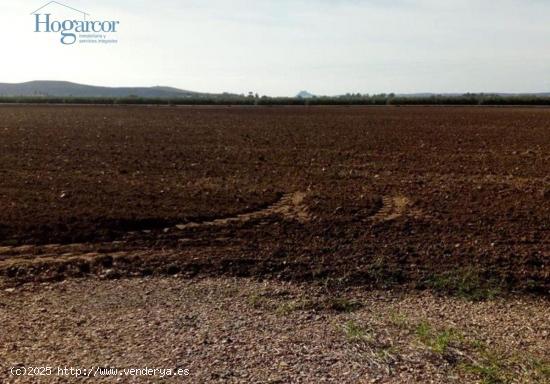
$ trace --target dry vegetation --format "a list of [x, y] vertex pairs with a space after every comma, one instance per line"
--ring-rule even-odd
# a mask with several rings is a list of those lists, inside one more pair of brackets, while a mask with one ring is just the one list
[[[122, 381], [132, 383], [168, 382], [263, 383], [441, 383], [486, 383], [547, 383], [550, 378], [548, 304], [544, 299], [518, 297], [473, 303], [457, 298], [436, 296], [429, 293], [405, 293], [356, 289], [328, 290], [305, 285], [274, 282], [262, 283], [245, 278], [183, 279], [179, 276], [112, 280], [71, 280], [60, 283], [32, 283], [0, 294], [0, 320], [4, 327], [0, 337], [0, 381], [11, 383], [34, 382], [25, 378], [17, 380], [6, 374], [5, 365], [27, 365], [38, 364], [88, 367], [98, 365], [121, 368], [142, 367], [188, 368], [190, 377], [167, 380], [145, 378]], [[116, 383], [116, 377], [94, 378], [93, 382]], [[78, 382], [61, 378], [57, 382]]]

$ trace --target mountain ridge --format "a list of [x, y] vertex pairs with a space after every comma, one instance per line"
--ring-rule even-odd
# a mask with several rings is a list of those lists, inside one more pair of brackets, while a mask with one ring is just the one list
[[[87, 97], [124, 98], [132, 97], [143, 98], [177, 98], [226, 97], [238, 96], [243, 97], [245, 96], [232, 93], [207, 93], [191, 91], [168, 86], [132, 87], [121, 87], [86, 85], [67, 81], [47, 80], [37, 80], [19, 83], [0, 83], [0, 97], [68, 97], [83, 98]], [[426, 92], [411, 93], [383, 94], [385, 96], [392, 95], [397, 97], [408, 98], [453, 97], [458, 97], [469, 95], [469, 93], [448, 92], [446, 93]], [[483, 93], [470, 93], [470, 95], [484, 95], [489, 96], [493, 95], [505, 97], [523, 96], [550, 97], [550, 92], [527, 92], [523, 93], [501, 92], [485, 92]], [[313, 94], [307, 91], [300, 91], [294, 98], [303, 99], [352, 96], [360, 94], [353, 94], [330, 96]]]
[[208, 94], [164, 86], [142, 87], [114, 87], [98, 86], [75, 83], [67, 81], [52, 81], [38, 80], [20, 83], [0, 83], [0, 96], [21, 96], [52, 97], [132, 97], [165, 98], [191, 97], [204, 95]]

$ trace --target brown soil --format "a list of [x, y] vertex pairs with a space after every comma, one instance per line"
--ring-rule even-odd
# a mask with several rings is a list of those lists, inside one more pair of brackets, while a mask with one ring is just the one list
[[225, 275], [372, 286], [428, 287], [465, 294], [476, 294], [476, 290], [518, 290], [548, 294], [550, 287], [550, 176], [550, 109], [488, 108], [205, 108], [1, 106], [0, 111], [0, 246], [0, 284], [90, 275], [129, 276], [154, 274]]

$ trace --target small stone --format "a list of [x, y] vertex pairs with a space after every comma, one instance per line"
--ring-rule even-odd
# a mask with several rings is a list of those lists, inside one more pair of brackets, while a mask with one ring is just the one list
[[120, 274], [114, 270], [112, 269], [107, 269], [102, 276], [103, 277], [107, 279], [118, 279], [120, 276]]

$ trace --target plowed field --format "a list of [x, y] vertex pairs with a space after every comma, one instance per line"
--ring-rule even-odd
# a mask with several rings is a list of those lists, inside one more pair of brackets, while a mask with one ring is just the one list
[[427, 288], [470, 295], [515, 291], [549, 293], [550, 280], [550, 108], [374, 107], [202, 107], [0, 106], [0, 274], [5, 284], [96, 275], [111, 277], [165, 274], [241, 276], [315, 282], [322, 284]]

